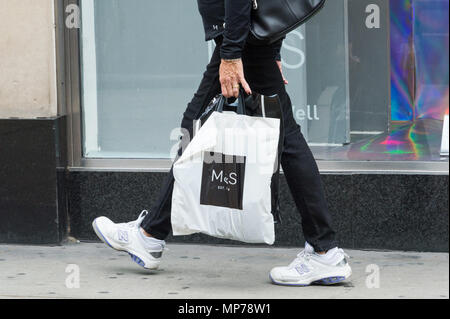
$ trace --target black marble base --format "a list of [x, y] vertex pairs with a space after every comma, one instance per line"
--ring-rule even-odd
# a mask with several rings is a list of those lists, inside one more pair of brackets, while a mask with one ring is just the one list
[[[327, 197], [340, 243], [343, 248], [404, 250], [419, 251], [448, 251], [449, 242], [448, 229], [449, 208], [448, 203], [448, 176], [404, 175], [322, 175]], [[109, 217], [116, 222], [125, 222], [136, 219], [142, 209], [149, 209], [157, 198], [165, 173], [115, 173], [93, 172], [70, 172], [68, 181], [70, 226], [72, 236], [84, 240], [98, 240], [91, 227], [91, 223], [94, 218], [103, 215]], [[282, 196], [281, 200], [282, 224], [276, 226], [276, 246], [300, 247], [304, 244], [300, 215], [297, 211], [284, 178], [282, 178], [281, 189]], [[203, 235], [195, 235], [183, 237], [170, 237], [167, 241], [211, 244], [242, 244], [226, 240], [222, 240]]]
[[67, 203], [65, 183], [66, 179], [65, 172], [66, 163], [65, 152], [65, 117], [29, 120], [17, 119], [0, 119], [0, 243], [39, 244], [59, 244], [66, 236]]

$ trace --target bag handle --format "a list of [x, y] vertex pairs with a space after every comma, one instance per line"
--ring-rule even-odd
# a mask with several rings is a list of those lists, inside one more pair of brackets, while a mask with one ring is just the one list
[[244, 94], [242, 90], [240, 90], [240, 93], [238, 97], [234, 103], [230, 104], [228, 104], [228, 99], [222, 95], [220, 96], [219, 100], [216, 111], [222, 113], [225, 105], [231, 107], [236, 106], [236, 113], [240, 115], [245, 115], [245, 105]]

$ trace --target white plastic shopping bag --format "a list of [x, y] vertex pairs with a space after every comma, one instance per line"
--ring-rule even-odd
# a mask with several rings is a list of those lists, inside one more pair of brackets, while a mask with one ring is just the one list
[[265, 243], [271, 245], [275, 242], [274, 221], [271, 211], [271, 179], [276, 165], [280, 123], [279, 119], [251, 117], [230, 112], [214, 112], [200, 129], [175, 164], [173, 169], [175, 180], [172, 202], [172, 226], [174, 235], [187, 235], [195, 233], [202, 233], [216, 237], [236, 240], [249, 243]]

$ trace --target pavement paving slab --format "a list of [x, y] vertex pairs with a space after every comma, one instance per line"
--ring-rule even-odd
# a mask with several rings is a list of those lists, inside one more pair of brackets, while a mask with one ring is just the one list
[[346, 282], [332, 286], [286, 287], [272, 285], [267, 275], [272, 267], [289, 264], [300, 250], [291, 248], [238, 247], [178, 244], [169, 244], [169, 251], [165, 252], [160, 269], [156, 271], [148, 271], [133, 263], [126, 253], [115, 251], [101, 243], [75, 243], [62, 246], [47, 247], [41, 246], [0, 245], [0, 298], [65, 298], [174, 299], [326, 299], [367, 298], [385, 299], [428, 298], [449, 299], [449, 253], [430, 253], [383, 251], [368, 251], [346, 250], [350, 257], [350, 263], [353, 269], [353, 276]]

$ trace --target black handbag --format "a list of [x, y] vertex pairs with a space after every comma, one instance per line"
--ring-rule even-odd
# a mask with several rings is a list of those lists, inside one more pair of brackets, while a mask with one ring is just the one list
[[284, 37], [288, 33], [294, 30], [306, 22], [322, 9], [325, 4], [326, 0], [253, 0], [251, 32], [250, 42], [257, 44], [270, 44]]

